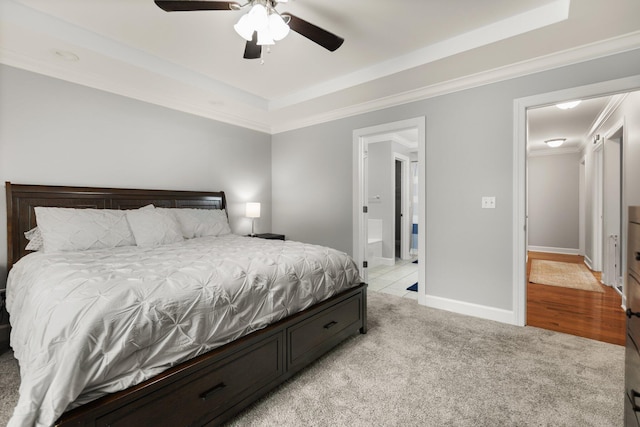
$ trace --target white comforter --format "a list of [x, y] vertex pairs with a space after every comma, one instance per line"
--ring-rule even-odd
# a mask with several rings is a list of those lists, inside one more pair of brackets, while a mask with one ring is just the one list
[[358, 269], [352, 259], [345, 254], [329, 248], [288, 241], [275, 241], [228, 235], [195, 239], [155, 248], [126, 247], [77, 253], [31, 254], [19, 261], [10, 272], [7, 287], [7, 306], [12, 324], [11, 343], [20, 365], [21, 376], [20, 397], [9, 426], [50, 426], [65, 410], [141, 382], [176, 364], [224, 344], [310, 306], [359, 283]]

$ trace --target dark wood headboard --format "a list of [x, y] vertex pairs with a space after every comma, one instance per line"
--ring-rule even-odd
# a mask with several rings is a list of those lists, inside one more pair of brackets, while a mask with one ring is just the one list
[[35, 206], [109, 209], [134, 209], [151, 204], [157, 207], [218, 209], [226, 209], [225, 193], [221, 191], [211, 192], [156, 190], [55, 186], [12, 184], [6, 181], [7, 217], [7, 271], [22, 257], [31, 251], [24, 249], [28, 243], [23, 233], [36, 226]]

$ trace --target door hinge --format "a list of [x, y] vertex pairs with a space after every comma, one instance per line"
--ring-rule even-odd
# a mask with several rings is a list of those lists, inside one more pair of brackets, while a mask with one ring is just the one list
[[363, 213], [368, 213], [368, 208], [367, 206], [363, 206]]
[[367, 261], [363, 261], [363, 268], [368, 268], [368, 263]]

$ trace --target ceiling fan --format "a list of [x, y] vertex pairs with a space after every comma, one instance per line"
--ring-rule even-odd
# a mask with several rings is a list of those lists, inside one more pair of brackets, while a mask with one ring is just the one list
[[244, 53], [244, 59], [256, 59], [261, 57], [263, 45], [271, 45], [282, 39], [292, 30], [325, 48], [330, 51], [334, 51], [342, 45], [344, 39], [332, 33], [287, 12], [280, 13], [276, 9], [279, 3], [285, 3], [289, 0], [250, 0], [244, 4], [231, 1], [166, 0], [165, 0], [154, 0], [157, 6], [168, 12], [181, 11], [226, 10], [240, 10], [248, 6], [250, 7], [249, 12], [242, 16], [234, 28], [239, 35], [247, 40]]

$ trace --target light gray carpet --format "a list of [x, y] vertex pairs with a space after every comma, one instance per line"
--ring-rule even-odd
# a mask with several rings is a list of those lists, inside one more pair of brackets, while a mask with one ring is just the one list
[[[264, 398], [228, 424], [234, 426], [576, 426], [622, 426], [624, 351], [622, 347], [529, 327], [521, 328], [459, 315], [420, 306], [414, 301], [379, 293], [369, 292], [369, 333], [352, 338]], [[5, 424], [8, 416], [7, 409], [13, 406], [17, 389], [17, 366], [8, 352], [0, 357], [0, 426]]]
[[13, 357], [12, 351], [6, 351], [0, 355], [0, 426], [6, 426], [16, 404], [18, 400], [18, 389], [20, 382], [19, 368], [17, 362]]

